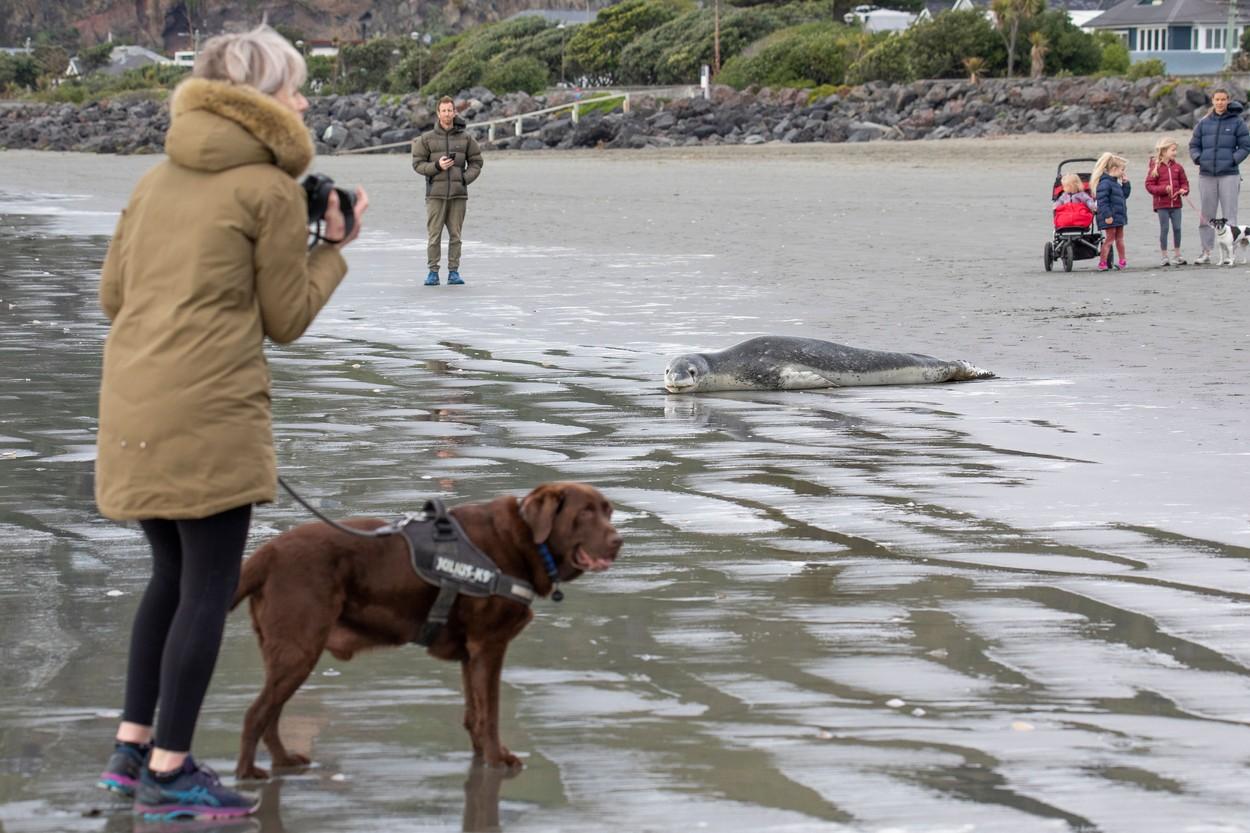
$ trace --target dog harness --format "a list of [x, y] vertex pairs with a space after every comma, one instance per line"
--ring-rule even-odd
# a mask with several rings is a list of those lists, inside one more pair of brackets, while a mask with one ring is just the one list
[[444, 503], [438, 499], [429, 499], [420, 514], [410, 514], [391, 526], [391, 530], [401, 535], [409, 548], [413, 568], [421, 579], [439, 588], [438, 595], [416, 640], [417, 644], [428, 647], [448, 620], [450, 611], [458, 595], [462, 593], [473, 597], [501, 596], [527, 606], [537, 597], [534, 588], [527, 582], [503, 573], [492, 560], [471, 543], [461, 526], [448, 512]]

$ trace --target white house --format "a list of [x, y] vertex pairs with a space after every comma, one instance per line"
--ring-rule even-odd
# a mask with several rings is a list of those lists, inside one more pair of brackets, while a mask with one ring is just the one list
[[109, 64], [101, 68], [102, 72], [109, 75], [119, 75], [129, 70], [140, 68], [151, 65], [164, 65], [173, 63], [170, 59], [153, 51], [140, 46], [131, 45], [115, 46], [111, 52]]
[[879, 32], [888, 31], [895, 32], [905, 30], [918, 20], [918, 15], [898, 10], [880, 8], [870, 5], [859, 5], [844, 15], [844, 21], [849, 25], [858, 22], [866, 32]]

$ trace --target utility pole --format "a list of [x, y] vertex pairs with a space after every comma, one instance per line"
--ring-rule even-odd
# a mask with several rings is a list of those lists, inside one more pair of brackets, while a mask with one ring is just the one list
[[716, 75], [720, 73], [720, 37], [719, 14], [719, 0], [715, 0], [714, 7], [714, 45], [713, 68], [713, 74]]
[[1225, 54], [1224, 69], [1231, 69], [1235, 47], [1236, 15], [1236, 0], [1229, 0], [1225, 39]]

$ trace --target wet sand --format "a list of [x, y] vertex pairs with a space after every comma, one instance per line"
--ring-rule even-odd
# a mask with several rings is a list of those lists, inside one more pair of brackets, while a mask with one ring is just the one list
[[[270, 352], [281, 470], [333, 514], [405, 512], [433, 492], [453, 501], [482, 499], [554, 478], [590, 480], [615, 499], [627, 548], [614, 571], [578, 581], [515, 642], [504, 675], [502, 736], [528, 763], [514, 779], [471, 769], [455, 668], [408, 648], [322, 666], [285, 712], [284, 733], [318, 765], [267, 786], [261, 831], [524, 830], [1117, 831], [1250, 830], [1245, 784], [1250, 712], [1250, 531], [1246, 490], [1248, 268], [1155, 268], [1157, 229], [1142, 182], [1153, 136], [1135, 135], [605, 153], [492, 154], [469, 206], [461, 288], [425, 288], [422, 193], [403, 156], [320, 160], [318, 169], [370, 189], [373, 205], [364, 238], [348, 250], [352, 273], [304, 340]], [[0, 573], [0, 830], [131, 831], [127, 808], [91, 791], [120, 704], [128, 624], [146, 575], [146, 551], [137, 530], [98, 519], [91, 501], [92, 434], [103, 319], [95, 307], [96, 272], [118, 207], [151, 159], [0, 153], [0, 538], [8, 568]], [[937, 386], [671, 396], [659, 390], [666, 357], [771, 332], [966, 360], [998, 372], [998, 380]], [[1040, 251], [1051, 235], [1048, 196], [1058, 160], [1111, 149], [1132, 160], [1128, 271], [1043, 272]], [[241, 715], [260, 685], [260, 666], [245, 614], [234, 614], [195, 746], [213, 765], [232, 770]], [[256, 542], [306, 519], [285, 499], [256, 512]], [[1196, 212], [1187, 209], [1184, 252], [1198, 254]]]

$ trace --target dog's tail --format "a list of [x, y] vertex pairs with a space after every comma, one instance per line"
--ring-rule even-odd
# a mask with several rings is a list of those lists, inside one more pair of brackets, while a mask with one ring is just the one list
[[267, 562], [271, 545], [266, 543], [243, 562], [239, 583], [231, 605], [231, 610], [238, 606], [244, 599], [254, 594], [263, 584], [267, 575]]

